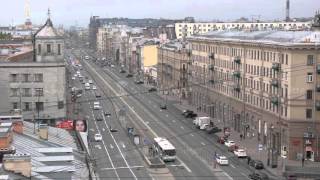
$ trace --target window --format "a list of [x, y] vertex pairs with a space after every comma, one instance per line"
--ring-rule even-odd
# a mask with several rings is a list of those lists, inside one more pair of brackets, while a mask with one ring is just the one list
[[13, 102], [12, 105], [13, 109], [20, 109], [18, 107], [18, 103], [17, 102]]
[[62, 101], [58, 101], [58, 109], [63, 109], [64, 107], [64, 102]]
[[18, 97], [19, 95], [19, 89], [17, 88], [11, 88], [10, 91], [10, 96], [13, 97]]
[[35, 88], [35, 96], [43, 96], [43, 88]]
[[306, 109], [306, 118], [308, 119], [312, 118], [312, 109]]
[[306, 98], [307, 100], [311, 100], [312, 99], [313, 91], [311, 90], [307, 90], [306, 94]]
[[309, 84], [309, 82], [313, 82], [313, 73], [307, 73], [307, 80], [306, 80]]
[[34, 81], [37, 82], [43, 82], [43, 74], [42, 74], [38, 73], [40, 74], [35, 74], [34, 77]]
[[10, 74], [10, 82], [18, 82], [18, 74]]
[[312, 66], [314, 63], [314, 59], [313, 55], [308, 55], [307, 58], [307, 65]]
[[43, 111], [44, 109], [44, 103], [42, 102], [38, 102], [34, 103], [36, 104], [36, 110], [39, 111]]
[[61, 46], [62, 45], [58, 44], [58, 55], [61, 55]]
[[23, 111], [32, 111], [31, 102], [24, 102], [24, 107]]
[[28, 74], [22, 74], [22, 82], [32, 82], [29, 80], [31, 80], [30, 76], [32, 75]]
[[32, 96], [31, 93], [31, 89], [29, 88], [23, 88], [22, 95], [24, 97], [31, 97]]
[[51, 45], [49, 44], [47, 44], [47, 53], [51, 53]]
[[38, 44], [38, 55], [42, 54], [41, 53], [41, 44]]

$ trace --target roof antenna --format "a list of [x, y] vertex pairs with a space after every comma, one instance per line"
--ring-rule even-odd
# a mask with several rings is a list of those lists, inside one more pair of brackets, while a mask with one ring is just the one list
[[48, 18], [49, 19], [50, 19], [51, 13], [50, 12], [50, 8], [48, 8], [48, 14], [47, 12]]

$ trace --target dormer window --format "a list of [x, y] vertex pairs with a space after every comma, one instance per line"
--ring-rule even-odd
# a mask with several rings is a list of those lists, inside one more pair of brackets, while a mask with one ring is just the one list
[[51, 45], [49, 44], [47, 44], [47, 53], [51, 53]]

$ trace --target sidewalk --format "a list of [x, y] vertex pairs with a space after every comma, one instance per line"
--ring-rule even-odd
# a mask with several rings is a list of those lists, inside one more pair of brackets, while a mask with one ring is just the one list
[[[247, 151], [248, 156], [249, 156], [253, 159], [260, 160], [262, 161], [268, 174], [277, 178], [278, 177], [282, 177], [285, 165], [287, 167], [288, 165], [292, 167], [298, 168], [302, 167], [302, 165], [301, 161], [288, 160], [284, 158], [280, 157], [278, 157], [278, 164], [277, 168], [272, 168], [269, 166], [267, 166], [267, 160], [268, 158], [267, 147], [263, 145], [263, 149], [260, 152], [257, 145], [262, 142], [258, 142], [257, 136], [252, 136], [240, 139], [240, 133], [234, 131], [231, 126], [231, 134], [229, 138], [229, 139], [235, 141], [237, 145], [238, 144]], [[166, 97], [168, 101], [173, 101], [173, 105], [177, 108], [181, 110], [188, 109], [193, 111], [199, 115], [197, 116], [208, 116], [206, 113], [200, 112], [196, 110], [196, 108], [188, 104], [189, 103], [185, 100], [181, 100], [181, 104], [179, 97], [169, 95]], [[305, 161], [304, 166], [306, 168], [310, 167], [310, 169], [317, 167], [320, 169], [320, 163], [316, 162], [309, 161]], [[222, 129], [223, 129], [223, 125], [222, 121], [216, 120], [215, 125]], [[222, 132], [215, 134], [218, 136], [222, 136], [224, 132]], [[161, 97], [165, 98], [165, 95], [160, 94]]]

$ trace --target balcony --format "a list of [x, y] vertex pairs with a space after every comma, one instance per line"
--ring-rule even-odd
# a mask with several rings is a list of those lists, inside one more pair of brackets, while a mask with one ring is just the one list
[[316, 67], [317, 74], [320, 74], [320, 65], [319, 63]]
[[215, 82], [212, 78], [211, 80], [210, 78], [209, 83], [214, 84]]
[[278, 63], [272, 63], [272, 69], [275, 71], [279, 71], [280, 69], [280, 64]]
[[276, 79], [274, 79], [270, 82], [272, 86], [277, 87], [279, 86], [279, 81]]
[[240, 92], [240, 86], [241, 85], [237, 84], [235, 85], [234, 85], [233, 89], [235, 90], [233, 91]]
[[277, 96], [272, 96], [270, 100], [272, 104], [277, 105], [279, 104], [279, 100]]
[[241, 63], [241, 57], [240, 56], [236, 56], [235, 58], [234, 56], [234, 63], [239, 64]]
[[320, 111], [320, 101], [316, 101], [315, 103], [315, 107], [317, 111]]
[[214, 70], [214, 66], [215, 65], [211, 64], [209, 66], [208, 64], [208, 69], [212, 71]]
[[209, 53], [209, 58], [211, 59], [215, 59], [215, 54], [213, 53]]
[[240, 75], [240, 71], [234, 71], [233, 74], [234, 77], [240, 78], [241, 74]]

